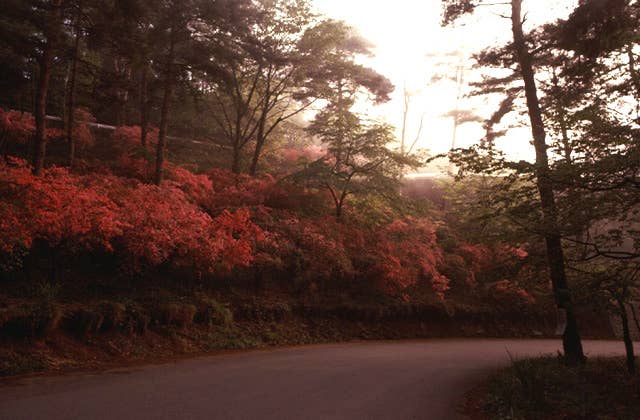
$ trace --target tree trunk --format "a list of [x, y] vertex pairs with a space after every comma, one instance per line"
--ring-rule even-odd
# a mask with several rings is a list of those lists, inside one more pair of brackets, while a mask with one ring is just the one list
[[237, 175], [240, 174], [241, 170], [241, 157], [240, 148], [238, 144], [234, 144], [233, 147], [232, 165], [231, 168], [232, 172]]
[[404, 98], [404, 104], [402, 121], [401, 136], [401, 140], [400, 149], [403, 156], [405, 155], [406, 147], [406, 142], [407, 122], [409, 110], [410, 102], [410, 96], [407, 90], [406, 81], [405, 82], [403, 90]]
[[257, 172], [257, 168], [261, 153], [266, 140], [267, 133], [265, 132], [269, 110], [269, 104], [272, 97], [271, 86], [272, 75], [270, 66], [268, 73], [264, 95], [261, 106], [261, 111], [256, 140], [256, 145], [250, 167], [249, 173], [251, 176], [255, 176]]
[[630, 308], [632, 315], [637, 331], [639, 331], [640, 333], [640, 321], [638, 318], [633, 302], [631, 302], [630, 307]]
[[623, 300], [619, 299], [617, 302], [619, 307], [620, 314], [622, 323], [623, 337], [626, 353], [626, 359], [627, 367], [629, 374], [635, 374], [636, 370], [634, 348], [633, 342], [630, 331], [629, 322], [626, 306]]
[[141, 136], [140, 140], [143, 147], [145, 147], [147, 142], [148, 128], [149, 111], [148, 92], [148, 80], [149, 66], [146, 62], [142, 71], [141, 85], [140, 98], [140, 120]]
[[173, 66], [175, 43], [174, 32], [173, 27], [170, 34], [170, 44], [167, 62], [166, 77], [164, 85], [164, 92], [162, 106], [156, 157], [155, 182], [156, 185], [160, 185], [163, 179], [164, 165], [164, 157], [166, 145], [166, 139], [168, 124], [168, 117], [174, 81], [173, 70]]
[[0, 154], [5, 162], [7, 161], [9, 143], [7, 137], [6, 132], [3, 131], [0, 135]]
[[629, 67], [629, 73], [630, 73], [633, 85], [636, 91], [636, 113], [639, 118], [640, 116], [640, 74], [636, 68], [636, 63], [635, 56], [633, 52], [633, 44], [627, 45], [627, 52]]
[[347, 186], [345, 186], [345, 188], [342, 192], [339, 198], [336, 202], [336, 220], [339, 220], [338, 221], [342, 219], [344, 204], [348, 193]]
[[254, 151], [254, 155], [253, 155], [249, 173], [252, 176], [256, 176], [257, 172], [257, 169], [260, 157], [262, 152], [262, 148], [264, 144], [264, 140], [256, 143], [256, 147]]
[[261, 117], [260, 121], [257, 135], [256, 140], [256, 144], [250, 167], [249, 174], [254, 177], [257, 173], [257, 168], [262, 151], [265, 141], [265, 126], [266, 122], [264, 117]]
[[38, 176], [42, 174], [46, 153], [46, 109], [48, 92], [53, 63], [54, 51], [56, 47], [57, 40], [62, 10], [62, 0], [58, 0], [54, 2], [52, 10], [48, 13], [46, 25], [46, 38], [42, 55], [39, 61], [39, 74], [35, 108], [34, 114], [36, 127], [33, 143], [33, 155], [32, 162], [34, 175]]
[[566, 277], [563, 249], [557, 223], [557, 212], [547, 153], [546, 134], [538, 97], [531, 56], [526, 44], [522, 26], [521, 13], [521, 0], [512, 0], [512, 27], [516, 56], [524, 82], [528, 111], [530, 119], [536, 156], [536, 179], [541, 201], [547, 256], [554, 293], [558, 307], [566, 311], [567, 325], [563, 335], [563, 347], [566, 361], [570, 363], [582, 363], [585, 359], [580, 336], [571, 300], [571, 296]]
[[80, 31], [82, 8], [82, 1], [79, 1], [78, 6], [75, 25], [74, 29], [75, 35], [72, 60], [72, 66], [69, 87], [67, 102], [67, 109], [66, 134], [69, 150], [69, 167], [72, 168], [74, 164], [76, 147], [75, 140], [73, 136], [73, 128], [75, 115], [74, 114], [78, 66], [78, 59], [80, 40], [81, 36]]

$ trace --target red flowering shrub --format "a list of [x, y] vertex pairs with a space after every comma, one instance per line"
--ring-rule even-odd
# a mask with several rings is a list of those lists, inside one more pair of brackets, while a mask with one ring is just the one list
[[372, 267], [372, 276], [377, 279], [380, 289], [392, 295], [403, 295], [407, 288], [416, 285], [421, 278], [429, 280], [435, 293], [440, 297], [444, 297], [444, 293], [449, 289], [449, 280], [437, 269], [443, 258], [442, 250], [436, 245], [435, 225], [429, 220], [422, 218], [420, 219], [408, 218], [404, 220], [396, 220], [381, 230], [374, 241], [374, 248], [375, 262]]
[[260, 273], [267, 272], [277, 272], [282, 276], [293, 280], [296, 285], [307, 290], [314, 290], [321, 286], [326, 288], [334, 281], [353, 277], [355, 273], [349, 249], [346, 245], [349, 241], [343, 234], [334, 218], [322, 218], [318, 219], [302, 218], [295, 213], [283, 210], [276, 210], [258, 206], [254, 212], [257, 222], [265, 229], [265, 233], [258, 245], [258, 252], [255, 267]]
[[252, 261], [254, 257], [253, 252], [255, 244], [263, 239], [264, 235], [263, 231], [251, 221], [250, 214], [246, 207], [235, 212], [224, 211], [213, 219], [215, 238], [213, 239], [220, 252], [219, 264], [224, 270], [229, 271], [235, 266], [248, 266]]
[[534, 304], [536, 301], [534, 297], [527, 291], [523, 288], [512, 282], [506, 279], [486, 285], [490, 296], [499, 303], [502, 303], [506, 305], [523, 305], [521, 304], [527, 305]]
[[[41, 177], [34, 177], [25, 161], [13, 159], [11, 163], [0, 165], [0, 183], [2, 191], [2, 201], [0, 207], [0, 217], [4, 220], [18, 220], [12, 234], [3, 229], [2, 240], [4, 251], [11, 251], [7, 238], [20, 238], [16, 243], [28, 247], [35, 238], [44, 241], [53, 248], [60, 247], [70, 250], [100, 248], [111, 250], [111, 238], [121, 232], [121, 226], [116, 217], [116, 206], [109, 198], [93, 189], [82, 186], [79, 178], [71, 174], [65, 169], [54, 168], [46, 170]], [[15, 229], [19, 229], [20, 233], [16, 235]]]
[[472, 244], [464, 243], [457, 248], [456, 253], [462, 256], [467, 264], [471, 272], [474, 276], [474, 284], [475, 282], [475, 274], [488, 271], [495, 266], [494, 252], [487, 246], [482, 244]]
[[302, 160], [307, 161], [311, 161], [319, 159], [326, 155], [326, 150], [318, 145], [312, 145], [304, 148], [296, 147], [291, 147], [285, 148], [280, 151], [281, 156], [288, 165], [295, 164]]
[[[35, 134], [35, 119], [32, 114], [15, 111], [5, 111], [0, 108], [0, 154], [5, 157], [10, 153], [12, 144], [24, 146], [28, 144], [31, 139]], [[95, 122], [95, 118], [91, 115], [89, 111], [83, 108], [78, 108], [74, 110], [75, 118], [72, 134], [79, 149], [85, 148], [94, 144], [94, 137], [87, 123]], [[66, 135], [64, 129], [52, 127], [47, 127], [45, 134], [45, 138], [48, 142], [59, 141], [66, 141]]]
[[117, 175], [136, 179], [147, 182], [152, 180], [155, 169], [152, 160], [154, 148], [158, 140], [158, 130], [155, 128], [150, 130], [147, 136], [147, 140], [146, 147], [143, 147], [140, 140], [141, 130], [139, 126], [120, 126], [115, 129], [111, 136], [112, 145], [118, 155], [112, 166], [112, 170]]
[[456, 287], [460, 288], [464, 285], [474, 287], [478, 284], [484, 285], [485, 298], [493, 301], [497, 304], [533, 304], [536, 299], [523, 288], [508, 279], [516, 279], [522, 283], [531, 282], [534, 276], [527, 259], [528, 253], [524, 248], [502, 243], [497, 243], [490, 246], [482, 244], [471, 244], [465, 243], [452, 250], [452, 255], [447, 255], [442, 270], [448, 274], [453, 274]]
[[39, 240], [51, 247], [73, 253], [84, 250], [100, 249], [106, 252], [115, 252], [121, 259], [134, 264], [142, 263], [153, 266], [168, 263], [172, 265], [193, 267], [195, 271], [227, 271], [238, 265], [247, 265], [252, 261], [255, 244], [261, 237], [261, 230], [251, 222], [248, 210], [242, 209], [235, 212], [225, 211], [213, 218], [192, 202], [182, 190], [168, 183], [160, 187], [141, 184], [137, 181], [108, 175], [92, 175], [82, 176], [69, 173], [66, 169], [53, 168], [45, 170], [42, 176], [34, 177], [24, 161], [10, 158], [8, 163], [0, 163], [0, 253], [9, 256], [30, 248], [34, 240]]
[[35, 131], [35, 118], [30, 114], [17, 111], [6, 111], [0, 108], [0, 142], [9, 141], [9, 139], [14, 142], [20, 144], [26, 144], [29, 140]]
[[95, 140], [88, 123], [96, 123], [96, 118], [85, 108], [76, 108], [74, 111], [74, 125], [72, 131], [72, 135], [76, 144], [79, 149], [83, 149], [94, 145]]
[[128, 181], [134, 185], [121, 184], [119, 188], [108, 186], [110, 196], [120, 207], [120, 218], [125, 225], [120, 240], [124, 254], [130, 258], [130, 263], [136, 265], [142, 261], [152, 266], [167, 263], [178, 266], [191, 266], [198, 272], [213, 272], [217, 270], [229, 270], [236, 265], [247, 265], [252, 261], [254, 244], [259, 239], [260, 231], [251, 221], [246, 210], [240, 210], [235, 213], [225, 212], [214, 218], [205, 213], [195, 204], [191, 202], [183, 191], [169, 184], [164, 184], [160, 187]]
[[215, 209], [222, 208], [252, 206], [264, 205], [267, 200], [276, 188], [276, 181], [271, 175], [266, 175], [260, 178], [253, 178], [243, 174], [234, 174], [228, 171], [220, 169], [214, 169], [207, 174], [212, 183], [215, 194], [209, 203], [210, 208]]
[[27, 249], [31, 246], [33, 239], [32, 229], [28, 220], [24, 215], [25, 208], [23, 203], [18, 200], [19, 196], [25, 185], [29, 185], [32, 180], [31, 170], [27, 165], [25, 161], [12, 158], [9, 158], [9, 163], [0, 161], [0, 197], [2, 197], [0, 204], [0, 252], [6, 255], [13, 255], [23, 249]]
[[196, 208], [185, 203], [186, 199], [180, 190], [140, 184], [130, 189], [121, 190], [120, 194], [125, 194], [113, 197], [121, 208], [121, 217], [125, 220], [128, 227], [123, 233], [122, 241], [126, 255], [131, 256], [134, 261], [142, 260], [151, 265], [158, 265], [171, 258], [180, 259], [194, 258], [194, 251], [200, 247], [207, 247], [211, 218]]
[[[130, 155], [143, 148], [141, 141], [141, 130], [140, 126], [121, 126], [116, 128], [111, 137], [114, 147], [122, 153], [125, 154]], [[149, 150], [154, 150], [158, 141], [159, 129], [155, 128], [150, 128], [147, 134], [146, 147]]]
[[213, 183], [207, 175], [201, 174], [196, 174], [185, 168], [169, 164], [166, 167], [166, 176], [172, 185], [184, 192], [191, 201], [203, 207], [207, 207], [212, 203], [214, 192]]
[[298, 277], [309, 283], [314, 283], [352, 276], [355, 272], [350, 255], [345, 245], [345, 239], [339, 230], [335, 228], [337, 224], [334, 218], [324, 218], [319, 220], [291, 218], [285, 221], [285, 231], [295, 244], [299, 267]]
[[137, 157], [127, 154], [121, 154], [113, 164], [112, 167], [112, 171], [119, 176], [136, 179], [145, 182], [151, 182], [155, 170], [153, 163], [148, 160], [144, 157]]
[[215, 194], [211, 196], [206, 207], [213, 210], [223, 208], [252, 207], [261, 206], [279, 210], [292, 211], [302, 216], [319, 216], [329, 213], [330, 197], [323, 192], [319, 193], [294, 184], [277, 181], [272, 175], [265, 175], [256, 179], [243, 174], [234, 174], [229, 171], [221, 169], [215, 169], [208, 172], [207, 174], [212, 183]]

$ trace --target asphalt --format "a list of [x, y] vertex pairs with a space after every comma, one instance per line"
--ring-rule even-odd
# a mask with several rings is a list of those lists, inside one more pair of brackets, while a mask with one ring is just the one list
[[[464, 419], [458, 410], [465, 393], [498, 368], [509, 364], [510, 358], [558, 353], [559, 342], [550, 340], [428, 340], [400, 342], [371, 342], [313, 346], [220, 355], [132, 369], [89, 374], [27, 378], [0, 387], [0, 419], [158, 419], [404, 419]], [[588, 356], [623, 354], [624, 348], [620, 342], [588, 341], [584, 343]]]

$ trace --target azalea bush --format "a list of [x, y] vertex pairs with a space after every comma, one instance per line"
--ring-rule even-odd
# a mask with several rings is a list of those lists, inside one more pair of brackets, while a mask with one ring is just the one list
[[194, 272], [221, 272], [230, 270], [239, 265], [247, 265], [252, 261], [255, 244], [260, 238], [261, 230], [251, 222], [248, 210], [224, 211], [214, 216], [205, 212], [186, 195], [176, 180], [160, 187], [143, 184], [136, 180], [109, 175], [76, 175], [63, 168], [49, 168], [39, 177], [33, 176], [25, 161], [11, 158], [0, 164], [0, 228], [0, 251], [7, 261], [30, 250], [36, 240], [50, 248], [72, 254], [95, 250], [116, 254], [121, 262], [135, 268], [165, 264], [192, 267]]
[[[427, 293], [437, 299], [447, 299], [450, 294], [481, 294], [498, 305], [514, 303], [532, 304], [533, 298], [521, 280], [532, 276], [525, 248], [502, 243], [482, 244], [465, 242], [453, 232], [443, 233], [443, 224], [424, 212], [413, 216], [400, 214], [393, 206], [376, 201], [353, 201], [339, 220], [334, 216], [332, 198], [324, 189], [267, 174], [254, 177], [218, 168], [200, 174], [169, 161], [165, 165], [165, 179], [160, 186], [152, 185], [157, 129], [150, 129], [145, 146], [140, 143], [141, 127], [126, 126], [115, 129], [110, 138], [114, 158], [81, 171], [52, 167], [36, 178], [25, 161], [7, 156], [0, 166], [0, 270], [16, 270], [26, 256], [47, 249], [54, 255], [82, 258], [88, 254], [109, 256], [120, 272], [134, 276], [155, 270], [168, 274], [175, 269], [199, 280], [203, 275], [231, 279], [251, 278], [260, 284], [270, 278], [295, 292], [386, 296], [412, 302]], [[3, 111], [1, 129], [16, 142], [26, 142], [33, 130], [33, 118], [28, 114]], [[78, 108], [74, 135], [80, 144], [90, 145], [93, 138], [87, 124], [95, 119]], [[289, 160], [313, 159], [323, 151], [314, 149], [303, 153], [286, 152]], [[51, 129], [50, 136], [63, 134]]]
[[407, 300], [407, 289], [418, 284], [421, 280], [429, 282], [435, 294], [443, 299], [449, 287], [449, 279], [441, 273], [439, 267], [443, 260], [442, 250], [437, 245], [435, 224], [427, 218], [406, 218], [396, 220], [381, 229], [371, 243], [373, 244], [371, 252], [373, 259], [368, 271], [368, 275], [375, 279], [379, 288], [387, 293], [401, 296]]
[[[28, 146], [30, 139], [35, 135], [35, 119], [32, 114], [13, 110], [5, 110], [0, 107], [0, 156], [6, 159], [11, 153], [15, 153], [16, 149], [23, 149]], [[74, 129], [75, 135], [83, 137], [80, 140], [82, 144], [91, 142], [92, 137], [86, 125], [79, 124]], [[46, 141], [55, 141], [64, 137], [64, 133], [62, 129], [47, 127], [45, 134]]]

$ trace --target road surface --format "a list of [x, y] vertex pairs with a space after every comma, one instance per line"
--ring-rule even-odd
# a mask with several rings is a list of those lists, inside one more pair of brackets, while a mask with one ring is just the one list
[[[375, 342], [323, 345], [220, 355], [154, 366], [102, 373], [55, 377], [36, 377], [0, 387], [0, 419], [260, 419], [452, 419], [461, 418], [457, 408], [464, 393], [497, 368], [509, 364], [509, 354], [517, 357], [557, 352], [559, 342], [544, 340], [430, 340], [402, 342]], [[623, 354], [623, 345], [617, 342], [587, 342], [584, 347], [589, 355]]]

